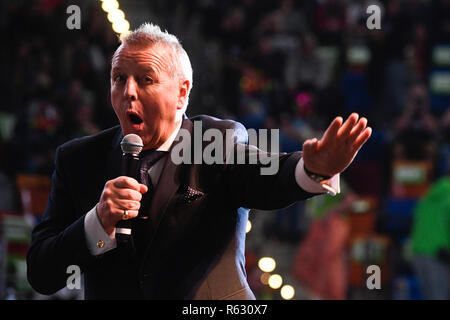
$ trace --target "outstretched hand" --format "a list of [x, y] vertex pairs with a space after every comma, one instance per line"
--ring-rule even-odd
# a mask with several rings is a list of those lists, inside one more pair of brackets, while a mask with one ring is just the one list
[[352, 113], [344, 123], [342, 117], [336, 117], [329, 126], [320, 140], [315, 138], [306, 140], [303, 145], [303, 157], [304, 165], [311, 171], [315, 173], [327, 176], [332, 176], [342, 172], [348, 167], [355, 157], [357, 153], [364, 143], [368, 140], [373, 130], [367, 126], [367, 119], [363, 117], [359, 119], [358, 113]]

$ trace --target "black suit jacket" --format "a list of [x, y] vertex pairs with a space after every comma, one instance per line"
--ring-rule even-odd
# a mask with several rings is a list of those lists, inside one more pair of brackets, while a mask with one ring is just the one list
[[[133, 233], [139, 236], [140, 254], [138, 258], [123, 260], [115, 249], [96, 257], [91, 255], [86, 244], [84, 225], [85, 214], [98, 202], [106, 181], [118, 177], [121, 171], [121, 129], [117, 126], [94, 135], [69, 141], [57, 149], [51, 192], [42, 222], [33, 229], [32, 242], [27, 255], [28, 279], [34, 289], [44, 294], [51, 294], [64, 287], [68, 278], [67, 266], [78, 265], [84, 274], [85, 299], [254, 299], [246, 280], [244, 252], [245, 248], [245, 232], [248, 215], [248, 208], [270, 210], [287, 206], [296, 201], [312, 196], [297, 185], [294, 174], [296, 165], [300, 158], [300, 152], [279, 155], [279, 171], [276, 175], [266, 176], [260, 174], [260, 165], [240, 164], [174, 164], [168, 156], [153, 196], [148, 219]], [[219, 119], [207, 116], [200, 116], [183, 120], [182, 127], [193, 134], [193, 121], [202, 121], [202, 129], [216, 128], [224, 134], [226, 129], [245, 129], [242, 125], [234, 121]], [[233, 144], [246, 143], [247, 137], [242, 135], [233, 135]]]

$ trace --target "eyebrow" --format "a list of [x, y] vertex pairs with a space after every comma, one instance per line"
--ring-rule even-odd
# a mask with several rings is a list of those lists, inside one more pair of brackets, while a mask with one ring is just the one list
[[111, 68], [111, 73], [118, 72], [122, 71], [121, 70], [121, 68], [116, 66]]

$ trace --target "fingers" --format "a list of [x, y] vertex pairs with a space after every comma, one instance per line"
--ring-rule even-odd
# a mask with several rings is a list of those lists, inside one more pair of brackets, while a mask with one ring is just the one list
[[312, 154], [317, 150], [318, 144], [318, 140], [315, 138], [311, 139], [309, 139], [305, 141], [303, 145], [303, 149], [302, 149], [304, 153], [308, 154]]
[[343, 120], [343, 118], [341, 117], [336, 117], [331, 123], [325, 132], [322, 141], [322, 143], [326, 143], [333, 139], [337, 136], [338, 131], [342, 124]]
[[126, 210], [126, 216], [125, 214], [125, 210], [120, 210], [119, 212], [120, 220], [127, 220], [135, 218], [138, 216], [139, 212], [138, 210]]
[[126, 200], [120, 199], [116, 199], [115, 201], [114, 199], [115, 205], [116, 207], [121, 210], [133, 210], [137, 211], [140, 209], [140, 205], [141, 205], [139, 201]]
[[368, 121], [363, 116], [361, 119], [357, 113], [352, 113], [344, 123], [340, 116], [334, 119], [325, 132], [323, 138], [319, 141], [316, 139], [309, 139], [304, 142], [303, 147], [303, 159], [306, 167], [314, 172], [331, 176], [344, 170], [353, 160], [359, 150], [362, 146], [370, 137], [372, 133], [372, 129], [367, 126]]
[[131, 189], [123, 188], [119, 188], [121, 189], [116, 188], [114, 191], [115, 196], [119, 199], [131, 200], [140, 201], [142, 198], [142, 194], [138, 191]]
[[353, 139], [359, 136], [360, 133], [366, 128], [367, 124], [367, 119], [363, 117], [364, 118], [360, 118], [360, 119], [356, 125], [357, 126], [354, 126], [349, 135], [349, 139]]
[[147, 192], [148, 188], [146, 185], [140, 184], [134, 179], [126, 176], [122, 176], [108, 182], [104, 194], [106, 191], [106, 198], [112, 200], [110, 201], [114, 203], [114, 207], [123, 213], [123, 210], [133, 210], [138, 211], [140, 207], [140, 202], [142, 198], [142, 193]]
[[338, 131], [337, 134], [337, 136], [342, 137], [348, 136], [355, 125], [358, 122], [359, 116], [357, 113], [352, 113], [347, 119]]
[[358, 151], [362, 146], [370, 137], [372, 133], [372, 129], [370, 127], [366, 127], [363, 132], [356, 138], [354, 143], [353, 144], [353, 149], [356, 151]]
[[[124, 213], [124, 210], [128, 210], [139, 211], [141, 205], [140, 201], [121, 199], [116, 198], [114, 197], [110, 197], [102, 196], [99, 202], [100, 205], [101, 203], [102, 208], [106, 210], [111, 213], [121, 215]], [[108, 212], [103, 212], [106, 213]]]
[[110, 232], [114, 227], [116, 223], [124, 218], [125, 209], [127, 212], [126, 218], [131, 219], [137, 217], [140, 209], [140, 202], [142, 198], [142, 194], [148, 191], [147, 186], [139, 183], [135, 179], [128, 177], [122, 176], [115, 179], [107, 181], [100, 197], [100, 200], [97, 207], [98, 214], [105, 231]]
[[[119, 213], [115, 214], [117, 222], [116, 220], [116, 224], [117, 223], [122, 220], [128, 220], [136, 218], [138, 214], [138, 211], [127, 210], [125, 216], [125, 211], [120, 211]], [[117, 225], [116, 226], [117, 228]]]
[[[139, 212], [138, 210], [131, 210], [118, 208], [111, 208], [110, 213], [110, 214], [114, 216], [114, 220], [113, 224], [117, 223], [117, 221], [124, 220], [126, 220], [135, 218], [138, 216]], [[125, 210], [126, 210], [127, 214], [126, 218], [124, 219]]]
[[146, 193], [148, 190], [148, 189], [147, 185], [143, 184], [140, 184], [140, 188], [139, 192], [142, 194]]
[[139, 192], [141, 189], [141, 184], [136, 180], [130, 177], [122, 176], [113, 180], [113, 183], [114, 187], [119, 188], [127, 188], [135, 190]]
[[126, 220], [136, 218], [138, 216], [139, 212], [140, 211], [134, 210], [127, 210], [127, 218], [124, 219], [123, 216], [124, 212], [122, 212], [122, 217], [121, 215], [122, 220]]
[[120, 196], [124, 198], [129, 198], [135, 200], [140, 200], [142, 195], [148, 191], [148, 187], [144, 184], [139, 183], [134, 179], [126, 176], [122, 176], [112, 180], [113, 186], [118, 194]]

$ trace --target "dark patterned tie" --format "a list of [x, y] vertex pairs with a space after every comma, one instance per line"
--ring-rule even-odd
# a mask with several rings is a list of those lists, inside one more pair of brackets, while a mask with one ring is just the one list
[[138, 258], [142, 257], [143, 250], [145, 250], [146, 242], [146, 236], [151, 229], [151, 222], [148, 218], [152, 200], [154, 193], [154, 186], [149, 176], [148, 172], [150, 168], [165, 156], [169, 152], [154, 150], [147, 150], [140, 153], [140, 171], [139, 182], [148, 186], [148, 190], [147, 193], [143, 194], [141, 201], [141, 206], [138, 217], [132, 220], [133, 226], [133, 250], [138, 254]]
[[169, 152], [164, 151], [152, 150], [145, 150], [147, 151], [142, 151], [140, 155], [140, 183], [145, 184], [148, 186], [149, 190], [150, 193], [152, 188], [153, 190], [153, 184], [148, 174], [149, 169], [157, 162]]

